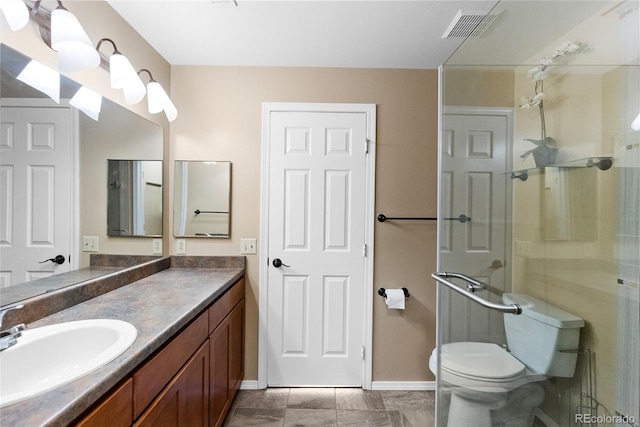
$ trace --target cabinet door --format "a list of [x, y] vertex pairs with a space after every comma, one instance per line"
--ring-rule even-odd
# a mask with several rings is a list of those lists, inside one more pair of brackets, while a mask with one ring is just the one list
[[94, 410], [76, 424], [77, 427], [101, 427], [106, 426], [119, 427], [130, 426], [132, 421], [132, 385], [133, 381], [129, 379], [115, 391], [101, 402]]
[[230, 398], [229, 395], [229, 372], [228, 368], [229, 356], [229, 323], [227, 318], [220, 324], [210, 336], [210, 358], [211, 362], [210, 373], [210, 414], [211, 426], [220, 426], [224, 420], [224, 415], [227, 411]]
[[234, 309], [229, 316], [229, 386], [230, 390], [229, 395], [229, 399], [233, 401], [242, 381], [244, 372], [244, 337], [245, 301], [243, 298]]
[[184, 330], [170, 341], [167, 345], [134, 373], [134, 401], [133, 405], [134, 419], [140, 417], [153, 401], [165, 388], [176, 374], [189, 360], [207, 338], [208, 334], [208, 313], [206, 312], [201, 315]]
[[240, 301], [229, 314], [218, 326], [210, 336], [211, 351], [210, 390], [210, 418], [212, 426], [221, 426], [240, 385], [244, 372], [244, 298]]
[[205, 342], [165, 388], [135, 424], [133, 426], [176, 427], [185, 427], [208, 426], [209, 374], [209, 340]]

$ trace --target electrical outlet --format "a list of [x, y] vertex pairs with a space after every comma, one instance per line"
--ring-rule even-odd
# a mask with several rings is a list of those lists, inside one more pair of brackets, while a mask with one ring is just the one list
[[176, 253], [179, 254], [186, 254], [186, 239], [177, 239], [177, 244]]
[[98, 252], [99, 248], [99, 238], [96, 236], [83, 236], [82, 239], [82, 248], [83, 252]]
[[254, 238], [244, 238], [246, 239], [241, 239], [241, 248], [240, 253], [243, 254], [256, 254], [257, 252], [257, 240]]
[[527, 257], [532, 255], [532, 242], [530, 241], [516, 241], [516, 255], [519, 256], [523, 256]]
[[162, 239], [153, 239], [153, 254], [156, 255], [162, 255]]

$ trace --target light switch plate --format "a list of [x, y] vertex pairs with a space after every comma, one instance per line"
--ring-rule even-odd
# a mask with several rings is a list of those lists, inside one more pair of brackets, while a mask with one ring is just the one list
[[241, 248], [240, 253], [243, 254], [256, 254], [257, 252], [257, 240], [254, 238], [244, 238], [242, 239], [241, 240]]

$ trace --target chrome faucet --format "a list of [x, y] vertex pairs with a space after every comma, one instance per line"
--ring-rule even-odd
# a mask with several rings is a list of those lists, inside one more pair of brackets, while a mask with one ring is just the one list
[[[17, 344], [17, 339], [22, 335], [22, 331], [26, 329], [26, 324], [20, 324], [11, 328], [0, 332], [0, 351], [6, 350], [8, 348], [16, 344]], [[2, 328], [2, 322], [5, 314], [10, 311], [24, 308], [23, 304], [19, 304], [8, 308], [4, 310], [0, 310], [0, 331]]]

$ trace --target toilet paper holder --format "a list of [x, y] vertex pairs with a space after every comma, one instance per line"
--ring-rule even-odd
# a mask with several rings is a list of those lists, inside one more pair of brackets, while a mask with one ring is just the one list
[[[384, 288], [379, 288], [378, 290], [378, 294], [386, 299], [387, 295], [386, 294], [386, 289]], [[404, 288], [400, 288], [403, 290], [405, 297], [406, 298], [411, 297], [407, 288], [403, 287]]]

